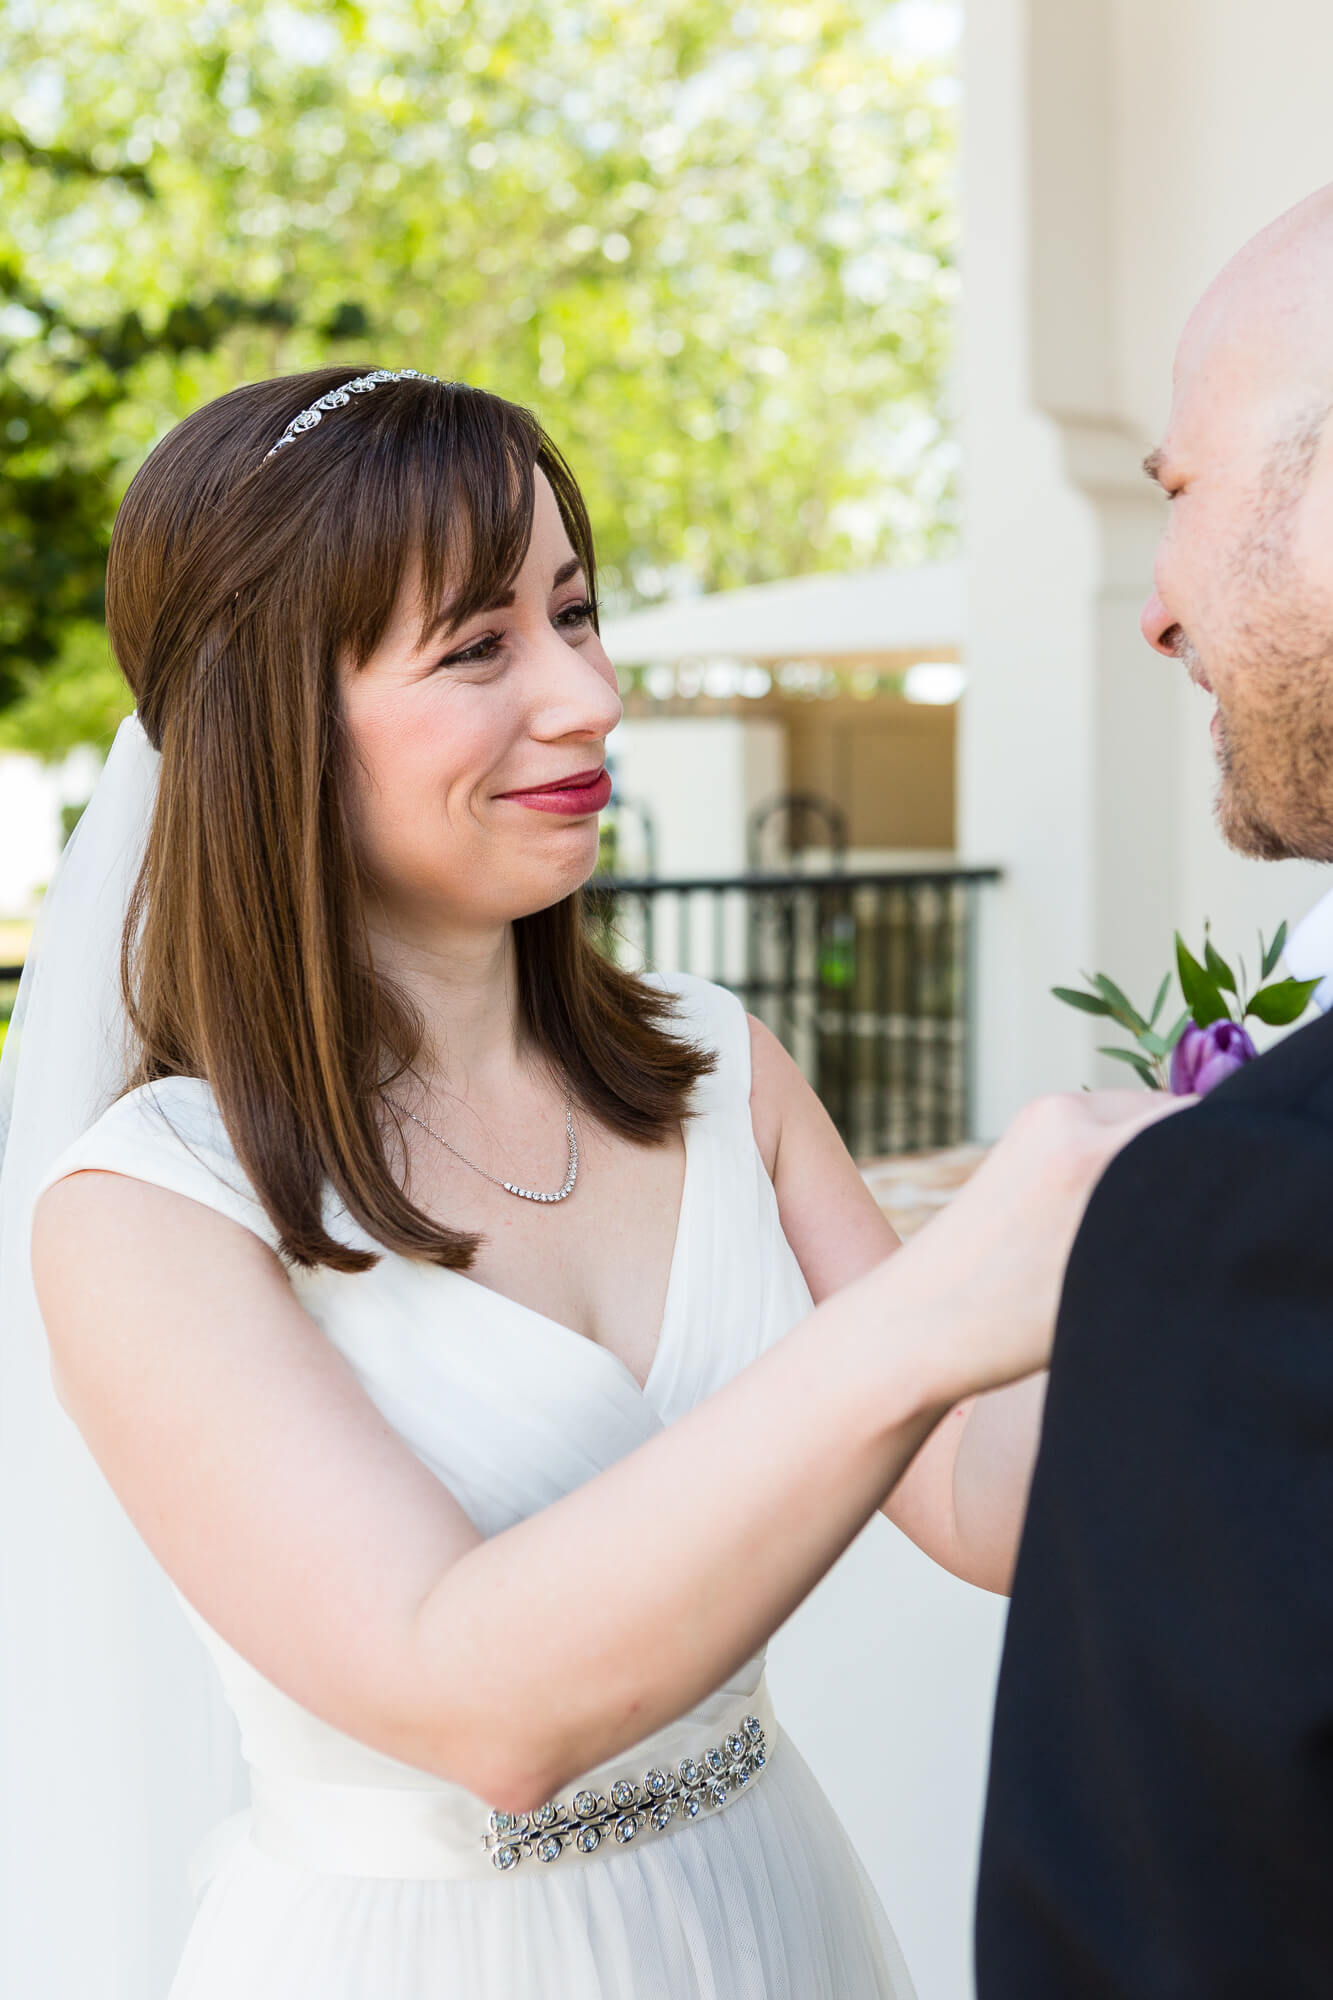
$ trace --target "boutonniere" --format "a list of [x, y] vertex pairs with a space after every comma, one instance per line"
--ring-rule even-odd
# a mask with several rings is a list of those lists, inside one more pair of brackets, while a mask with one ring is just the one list
[[1205, 1095], [1259, 1053], [1244, 1023], [1250, 1018], [1276, 1027], [1293, 1025], [1303, 1014], [1321, 980], [1272, 979], [1287, 940], [1285, 921], [1268, 945], [1260, 934], [1260, 985], [1250, 995], [1244, 961], [1238, 958], [1239, 978], [1214, 947], [1206, 924], [1202, 959], [1196, 958], [1176, 932], [1176, 974], [1186, 1008], [1167, 1031], [1159, 1028], [1171, 992], [1172, 974], [1164, 976], [1149, 1015], [1143, 1016], [1114, 982], [1103, 974], [1083, 975], [1087, 990], [1059, 987], [1051, 989], [1057, 999], [1083, 1012], [1110, 1019], [1133, 1038], [1134, 1047], [1106, 1046], [1098, 1052], [1130, 1066], [1149, 1088], [1184, 1095]]

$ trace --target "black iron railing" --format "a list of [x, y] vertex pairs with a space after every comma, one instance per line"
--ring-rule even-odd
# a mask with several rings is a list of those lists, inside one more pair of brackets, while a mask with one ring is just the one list
[[858, 1158], [956, 1144], [971, 1136], [976, 905], [983, 886], [998, 879], [996, 870], [964, 869], [926, 872], [753, 873], [742, 877], [692, 880], [594, 878], [585, 892], [605, 950], [626, 967], [693, 971], [727, 986], [780, 1038], [815, 1088], [852, 1153]]

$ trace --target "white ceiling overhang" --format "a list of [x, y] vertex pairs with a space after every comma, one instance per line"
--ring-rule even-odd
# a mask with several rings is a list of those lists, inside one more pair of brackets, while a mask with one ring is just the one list
[[603, 621], [602, 637], [610, 658], [620, 667], [727, 658], [758, 662], [891, 658], [962, 651], [964, 635], [964, 581], [961, 563], [940, 563], [908, 568], [882, 567], [858, 572], [814, 575], [671, 602]]

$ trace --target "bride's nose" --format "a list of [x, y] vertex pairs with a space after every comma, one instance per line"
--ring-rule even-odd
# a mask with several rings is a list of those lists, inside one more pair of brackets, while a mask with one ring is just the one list
[[553, 633], [549, 646], [544, 646], [534, 685], [531, 726], [534, 734], [549, 739], [565, 736], [605, 737], [621, 719], [623, 707], [617, 691], [614, 670], [599, 647], [595, 653], [570, 645]]

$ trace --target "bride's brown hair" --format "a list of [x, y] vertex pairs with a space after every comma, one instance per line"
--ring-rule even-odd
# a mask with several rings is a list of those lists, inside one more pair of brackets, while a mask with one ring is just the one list
[[[237, 388], [186, 418], [155, 448], [130, 485], [114, 525], [106, 606], [112, 644], [149, 740], [162, 754], [155, 808], [122, 939], [121, 984], [132, 1035], [128, 1090], [170, 1075], [200, 1076], [209, 1083], [236, 1155], [294, 1264], [357, 1273], [379, 1258], [341, 1243], [323, 1227], [323, 1188], [330, 1183], [352, 1217], [384, 1248], [459, 1270], [469, 1267], [479, 1239], [429, 1219], [403, 1193], [386, 1159], [382, 1091], [414, 1063], [425, 1024], [406, 994], [372, 965], [346, 801], [352, 748], [340, 702], [339, 663], [370, 658], [418, 562], [426, 626], [450, 594], [452, 616], [469, 617], [509, 589], [528, 550], [537, 469], [549, 480], [593, 599], [596, 567], [587, 510], [566, 462], [529, 412], [478, 389], [423, 380], [385, 381], [265, 460], [294, 415], [361, 371], [344, 366]], [[634, 1142], [660, 1141], [688, 1111], [690, 1089], [715, 1059], [669, 1031], [671, 998], [612, 965], [591, 942], [579, 893], [514, 923], [522, 1031], [592, 1117]]]

